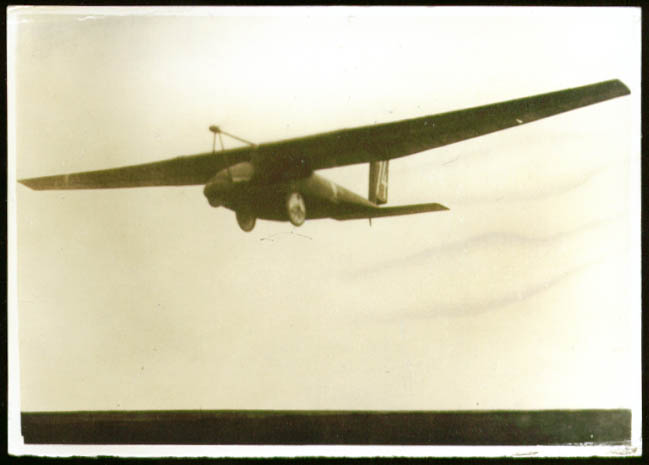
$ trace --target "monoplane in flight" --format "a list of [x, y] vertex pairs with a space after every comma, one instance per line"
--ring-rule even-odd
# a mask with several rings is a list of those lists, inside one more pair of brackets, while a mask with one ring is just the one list
[[[69, 189], [94, 189], [157, 186], [204, 185], [203, 193], [212, 207], [225, 207], [235, 212], [237, 221], [243, 231], [252, 231], [257, 218], [278, 221], [289, 221], [298, 227], [308, 219], [331, 218], [338, 220], [362, 219], [449, 210], [437, 202], [383, 208], [388, 196], [388, 160], [413, 154], [530, 122], [581, 107], [629, 94], [629, 90], [620, 80], [610, 80], [595, 84], [455, 111], [393, 122], [340, 130], [256, 145], [211, 126], [215, 139], [223, 134], [234, 137], [246, 143], [245, 147], [186, 156], [149, 163], [102, 170], [24, 179], [18, 181], [34, 190]], [[369, 163], [369, 193], [367, 198], [352, 192], [320, 176], [318, 170], [355, 164]]]

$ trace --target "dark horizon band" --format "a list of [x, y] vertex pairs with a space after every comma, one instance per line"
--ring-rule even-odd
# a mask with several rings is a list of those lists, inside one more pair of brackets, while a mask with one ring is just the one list
[[289, 410], [149, 411], [25, 412], [21, 414], [23, 436], [26, 444], [102, 444], [253, 445], [529, 445], [606, 444], [629, 444], [631, 439], [631, 409], [590, 410], [416, 411], [293, 411]]

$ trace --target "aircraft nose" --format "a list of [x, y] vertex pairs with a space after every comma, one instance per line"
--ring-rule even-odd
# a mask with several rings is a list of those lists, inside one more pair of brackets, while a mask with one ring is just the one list
[[211, 179], [205, 186], [203, 190], [204, 195], [212, 206], [218, 206], [222, 204], [222, 199], [231, 189], [233, 184], [230, 178], [225, 171], [221, 171]]

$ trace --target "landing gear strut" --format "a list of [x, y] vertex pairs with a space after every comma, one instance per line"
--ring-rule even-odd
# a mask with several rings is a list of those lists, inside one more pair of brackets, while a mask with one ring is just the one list
[[241, 209], [236, 211], [236, 218], [239, 226], [243, 231], [248, 232], [252, 231], [256, 223], [256, 216], [250, 211], [245, 209]]
[[288, 193], [286, 200], [286, 207], [289, 220], [293, 225], [297, 226], [301, 226], [304, 222], [306, 218], [306, 208], [304, 200], [302, 196], [299, 192], [295, 192]]

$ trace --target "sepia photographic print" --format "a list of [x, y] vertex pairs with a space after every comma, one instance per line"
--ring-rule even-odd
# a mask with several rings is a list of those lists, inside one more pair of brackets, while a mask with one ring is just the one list
[[402, 456], [406, 457], [641, 456], [640, 243], [640, 8], [425, 7], [17, 7], [8, 8], [8, 252], [9, 453], [36, 456], [213, 457]]

